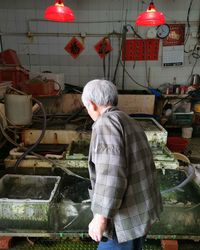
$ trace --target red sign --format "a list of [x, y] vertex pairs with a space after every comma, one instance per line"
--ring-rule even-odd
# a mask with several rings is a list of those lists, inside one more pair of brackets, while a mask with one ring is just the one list
[[163, 46], [171, 46], [182, 45], [184, 44], [185, 30], [185, 24], [169, 24], [170, 28], [170, 32], [168, 36], [163, 40]]
[[122, 51], [122, 60], [125, 61], [132, 61], [151, 60], [158, 60], [159, 46], [159, 39], [127, 39], [124, 44]]
[[68, 43], [65, 47], [64, 49], [71, 55], [74, 59], [77, 58], [84, 49], [84, 47], [80, 41], [74, 37], [68, 42]]
[[98, 54], [99, 54], [100, 58], [105, 58], [106, 55], [112, 51], [112, 47], [111, 47], [109, 39], [105, 38], [104, 38], [98, 42], [94, 47]]

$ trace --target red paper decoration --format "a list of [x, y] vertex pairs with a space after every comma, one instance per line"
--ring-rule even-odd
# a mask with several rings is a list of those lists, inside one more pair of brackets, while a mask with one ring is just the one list
[[170, 28], [170, 32], [168, 36], [163, 40], [163, 46], [171, 46], [184, 45], [185, 33], [185, 24], [169, 24]]
[[78, 57], [84, 49], [84, 47], [80, 41], [74, 37], [68, 42], [68, 43], [65, 47], [64, 49], [71, 55], [74, 59]]
[[124, 46], [122, 52], [122, 60], [128, 61], [132, 61], [151, 60], [158, 60], [159, 46], [159, 39], [127, 39], [124, 44]]
[[99, 54], [100, 58], [105, 58], [106, 55], [112, 51], [112, 47], [111, 47], [109, 39], [105, 38], [104, 38], [100, 40], [94, 47], [98, 54]]

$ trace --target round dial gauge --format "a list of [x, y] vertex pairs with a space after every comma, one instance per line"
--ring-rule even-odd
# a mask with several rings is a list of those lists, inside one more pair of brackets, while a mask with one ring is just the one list
[[170, 28], [168, 24], [164, 24], [157, 27], [157, 37], [162, 39], [166, 38], [169, 34], [170, 32]]

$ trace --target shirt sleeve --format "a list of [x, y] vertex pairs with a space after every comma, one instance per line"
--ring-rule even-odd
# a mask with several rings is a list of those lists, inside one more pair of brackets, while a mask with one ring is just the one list
[[95, 140], [93, 143], [93, 151], [92, 155], [93, 161], [95, 165], [96, 178], [95, 183], [93, 189], [93, 195], [91, 208], [94, 214], [98, 213], [108, 218], [113, 217], [116, 211], [120, 208], [122, 201], [127, 185], [127, 168], [126, 164], [124, 142], [122, 126], [118, 122], [107, 119], [102, 120], [102, 124], [95, 129]]

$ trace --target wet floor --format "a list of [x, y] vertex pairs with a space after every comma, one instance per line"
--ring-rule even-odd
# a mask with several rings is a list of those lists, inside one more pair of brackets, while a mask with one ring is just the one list
[[[14, 239], [12, 244], [13, 246], [9, 249], [12, 250], [44, 250], [48, 249], [53, 250], [93, 250], [97, 249], [97, 244], [89, 239], [82, 240], [78, 239], [68, 240], [58, 240], [56, 241], [44, 239], [37, 240], [33, 239]], [[183, 241], [179, 241], [179, 250], [200, 250], [200, 243], [191, 241], [187, 241], [185, 240]], [[161, 241], [159, 240], [150, 240], [148, 238], [145, 242], [143, 250], [162, 250]]]

